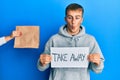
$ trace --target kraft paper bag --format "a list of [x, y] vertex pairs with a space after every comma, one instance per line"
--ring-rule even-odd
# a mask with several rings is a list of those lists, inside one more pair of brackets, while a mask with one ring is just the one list
[[19, 37], [15, 37], [14, 48], [39, 48], [39, 26], [16, 26], [16, 30], [21, 32], [23, 34]]

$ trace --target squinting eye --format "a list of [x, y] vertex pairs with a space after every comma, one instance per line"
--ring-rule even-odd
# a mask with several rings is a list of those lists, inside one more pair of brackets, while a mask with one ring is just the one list
[[78, 16], [76, 19], [80, 19]]
[[67, 17], [68, 19], [72, 19], [72, 17]]

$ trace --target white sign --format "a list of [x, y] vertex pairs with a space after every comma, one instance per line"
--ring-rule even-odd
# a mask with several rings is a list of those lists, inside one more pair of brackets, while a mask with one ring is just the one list
[[74, 68], [79, 67], [80, 67], [84, 68], [82, 67], [87, 68], [88, 66], [88, 62], [87, 57], [89, 53], [89, 47], [51, 47], [51, 57], [52, 55], [51, 67], [72, 67], [70, 68], [74, 67], [72, 68], [76, 67]]

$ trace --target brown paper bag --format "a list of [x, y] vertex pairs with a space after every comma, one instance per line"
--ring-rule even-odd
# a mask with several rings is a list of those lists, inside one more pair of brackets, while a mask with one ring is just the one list
[[14, 48], [39, 48], [39, 26], [16, 26], [16, 30], [22, 32], [22, 35], [20, 37], [16, 37], [15, 40], [14, 44]]

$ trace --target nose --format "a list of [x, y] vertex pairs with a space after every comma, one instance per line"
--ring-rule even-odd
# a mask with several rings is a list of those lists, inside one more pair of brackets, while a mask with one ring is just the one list
[[74, 17], [72, 20], [72, 24], [74, 24], [76, 21]]

